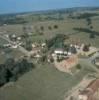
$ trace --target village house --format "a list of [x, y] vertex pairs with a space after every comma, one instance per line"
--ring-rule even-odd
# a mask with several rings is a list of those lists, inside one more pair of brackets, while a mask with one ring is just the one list
[[41, 45], [43, 49], [44, 48], [46, 47], [46, 43], [42, 43]]
[[[94, 80], [87, 86], [85, 90], [81, 91], [80, 92], [78, 96], [78, 100], [99, 100], [98, 95], [99, 95], [98, 93], [99, 91], [98, 92], [99, 88], [99, 79], [95, 79], [97, 80]], [[97, 97], [98, 99], [96, 99]]]
[[65, 49], [60, 48], [58, 49], [57, 49], [53, 52], [57, 55], [63, 55], [68, 53], [64, 50]]
[[21, 37], [17, 37], [17, 40], [20, 41], [21, 39]]
[[55, 53], [58, 57], [58, 55], [65, 56], [71, 56], [72, 54], [76, 54], [77, 52], [76, 47], [75, 46], [71, 46], [66, 50], [62, 48], [59, 48], [55, 50], [54, 51], [54, 55]]
[[32, 48], [36, 48], [40, 47], [40, 44], [35, 42], [36, 43], [32, 43]]
[[52, 54], [53, 59], [56, 60], [58, 59], [63, 60], [69, 58], [69, 57], [78, 53], [78, 49], [80, 49], [80, 46], [71, 44], [66, 48], [65, 49], [63, 48], [59, 48], [55, 49], [53, 53]]
[[54, 50], [54, 54], [53, 52], [52, 56], [54, 59], [55, 60], [56, 59], [57, 61], [57, 58], [62, 59], [62, 58], [66, 58], [68, 54], [68, 52], [61, 48]]
[[34, 56], [39, 54], [41, 52], [40, 48], [32, 48], [32, 49], [29, 53], [32, 57], [34, 54]]

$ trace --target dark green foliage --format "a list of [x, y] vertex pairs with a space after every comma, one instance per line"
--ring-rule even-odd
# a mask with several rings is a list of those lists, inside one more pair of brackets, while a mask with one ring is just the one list
[[54, 61], [54, 60], [51, 56], [50, 61], [52, 64]]
[[0, 86], [4, 85], [7, 81], [7, 77], [6, 79], [7, 75], [7, 70], [5, 69], [5, 65], [1, 64], [3, 65], [0, 65]]
[[44, 31], [44, 27], [42, 26], [40, 27], [41, 31]]
[[40, 62], [46, 62], [47, 61], [47, 57], [48, 56], [44, 55], [40, 58]]
[[90, 26], [90, 29], [93, 29], [93, 26]]
[[28, 44], [30, 45], [26, 45], [25, 49], [26, 47], [26, 50], [31, 51], [32, 49], [32, 45]]
[[86, 32], [90, 34], [93, 34], [95, 37], [95, 35], [99, 36], [99, 32], [94, 31], [86, 28], [74, 28], [74, 30], [81, 32]]
[[57, 57], [57, 62], [60, 62], [61, 61], [58, 55]]
[[74, 100], [73, 95], [72, 97], [71, 95], [70, 100]]
[[94, 39], [95, 37], [95, 35], [91, 33], [89, 37], [89, 38]]
[[64, 46], [64, 40], [69, 37], [65, 36], [67, 35], [61, 34], [57, 34], [56, 36], [51, 39], [47, 41], [47, 44], [48, 48], [52, 48], [50, 47], [57, 48], [63, 48]]
[[[11, 78], [12, 80], [13, 75], [11, 71], [12, 70], [6, 69], [7, 73], [6, 74], [6, 78], [7, 82], [12, 81]], [[14, 79], [14, 81], [15, 81], [15, 80]]]
[[58, 25], [54, 25], [54, 29], [58, 29]]
[[13, 69], [15, 62], [16, 61], [12, 58], [10, 58], [6, 60], [5, 63], [5, 67], [9, 70], [11, 71]]
[[90, 18], [86, 18], [86, 20], [88, 23], [89, 26], [91, 23], [91, 19]]
[[44, 33], [43, 32], [39, 32], [39, 35], [44, 35]]
[[0, 25], [7, 24], [24, 24], [28, 22], [23, 18], [14, 16], [11, 17], [11, 16], [7, 17], [4, 17], [6, 18], [0, 17]]
[[83, 47], [83, 51], [88, 52], [89, 51], [89, 47], [90, 46], [86, 45]]
[[32, 44], [31, 40], [27, 39], [26, 39], [25, 43], [26, 41], [25, 48], [26, 50], [31, 51], [32, 49]]
[[64, 57], [60, 56], [57, 56], [57, 62], [60, 62], [64, 60]]
[[19, 77], [30, 70], [35, 67], [33, 64], [34, 63], [29, 63], [26, 59], [22, 59], [22, 60], [15, 62], [17, 61], [13, 61], [15, 60], [11, 58], [9, 59], [7, 59], [7, 60], [4, 64], [0, 65], [0, 86], [1, 86], [8, 82], [12, 81], [16, 81], [18, 77]]
[[50, 26], [47, 27], [49, 28], [47, 29], [52, 30], [52, 27]]
[[76, 48], [73, 46], [71, 47], [69, 47], [69, 51], [74, 54], [78, 53], [77, 52]]
[[82, 67], [79, 63], [76, 67], [76, 68], [80, 70]]
[[76, 17], [79, 19], [83, 19], [96, 16], [99, 16], [99, 14], [95, 13], [82, 13], [84, 14], [80, 14], [80, 15]]

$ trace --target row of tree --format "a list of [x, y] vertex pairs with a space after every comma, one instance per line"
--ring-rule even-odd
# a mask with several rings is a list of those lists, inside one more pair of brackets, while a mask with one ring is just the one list
[[91, 18], [97, 16], [99, 16], [99, 14], [95, 13], [81, 13], [76, 16], [73, 15], [73, 13], [69, 13], [69, 14], [68, 18], [77, 19], [84, 19]]
[[89, 33], [89, 37], [91, 38], [95, 38], [95, 36], [99, 36], [99, 32], [97, 32], [93, 30], [91, 30], [87, 28], [74, 28], [74, 30], [81, 32], [85, 32]]
[[9, 18], [5, 17], [6, 18], [0, 17], [0, 25], [9, 24], [24, 24], [28, 22], [25, 20], [26, 19], [19, 17], [21, 18], [15, 17], [7, 17]]
[[46, 41], [47, 47], [49, 48], [53, 47], [54, 48], [63, 48], [64, 46], [64, 40], [70, 38], [66, 35], [62, 34], [57, 34], [56, 36]]
[[[54, 29], [58, 29], [58, 25], [53, 25], [55, 26], [48, 26], [48, 29], [51, 30], [54, 28]], [[44, 31], [44, 26], [41, 26], [40, 29], [42, 31]]]

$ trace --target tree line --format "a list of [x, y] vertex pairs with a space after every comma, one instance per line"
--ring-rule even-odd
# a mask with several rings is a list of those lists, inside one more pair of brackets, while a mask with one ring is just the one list
[[25, 59], [24, 59], [17, 61], [16, 61], [12, 58], [8, 59], [7, 59], [4, 64], [0, 64], [0, 86], [2, 86], [7, 83], [12, 81], [16, 81], [20, 76], [34, 68], [36, 66], [34, 64], [29, 62]]
[[0, 25], [9, 24], [24, 24], [28, 22], [23, 18], [19, 17], [7, 17], [9, 18], [6, 17], [2, 18], [4, 17], [0, 17]]
[[58, 34], [52, 38], [48, 40], [46, 40], [47, 47], [50, 49], [51, 48], [63, 48], [64, 46], [64, 40], [70, 38], [66, 35], [62, 34]]
[[96, 31], [85, 28], [72, 28], [75, 30], [81, 32], [85, 32], [89, 33], [90, 37], [89, 35], [90, 38], [95, 38], [96, 35], [99, 36], [99, 32], [96, 32]]

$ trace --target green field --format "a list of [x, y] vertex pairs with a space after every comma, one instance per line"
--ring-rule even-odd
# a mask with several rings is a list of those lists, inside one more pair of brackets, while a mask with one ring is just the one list
[[82, 67], [81, 71], [73, 75], [67, 74], [68, 73], [63, 73], [55, 69], [56, 68], [52, 66], [54, 65], [45, 64], [47, 65], [39, 65], [33, 70], [24, 75], [16, 82], [14, 86], [10, 86], [6, 87], [5, 88], [0, 90], [0, 99], [3, 100], [63, 100], [63, 99], [65, 95], [68, 91], [69, 90], [74, 86], [78, 84], [82, 79], [85, 76], [89, 73], [90, 73], [90, 70], [93, 70], [91, 65], [90, 67], [86, 62], [86, 64], [83, 62], [81, 63]]
[[[57, 34], [73, 34], [78, 32], [72, 29], [75, 28], [81, 28], [79, 27], [84, 28], [88, 28], [88, 27], [87, 23], [85, 19], [76, 19], [66, 18], [63, 20], [57, 21], [59, 20], [48, 21], [34, 22], [28, 23], [26, 24], [28, 28], [29, 26], [30, 30], [33, 34], [33, 36], [31, 36], [31, 40], [34, 42], [35, 41], [40, 41], [51, 38], [52, 37]], [[0, 26], [0, 30], [2, 31], [6, 31], [8, 34], [13, 34], [20, 35], [24, 34], [23, 29], [23, 27], [26, 25], [20, 24], [14, 24], [16, 25], [12, 25]], [[93, 29], [94, 31], [99, 32], [98, 24], [99, 22], [99, 16], [95, 17], [90, 18], [92, 19], [92, 23]], [[37, 30], [41, 31], [40, 28], [42, 25], [44, 28], [43, 32], [42, 30], [43, 35], [39, 35], [36, 31]], [[58, 28], [56, 29], [53, 28], [55, 26], [53, 25], [58, 25]], [[83, 36], [80, 34], [80, 32], [76, 35], [79, 35], [79, 37]], [[88, 35], [85, 40], [87, 42], [86, 40], [90, 38], [89, 37]], [[52, 29], [51, 30], [47, 28], [50, 27], [48, 26], [52, 27]], [[86, 32], [85, 36], [87, 34]], [[97, 42], [97, 39], [96, 40]]]

